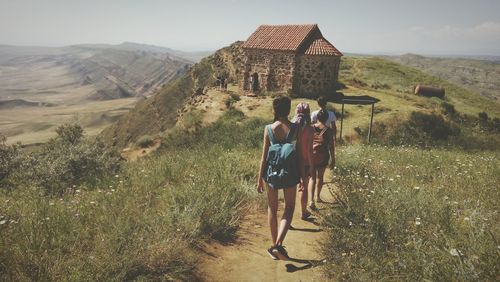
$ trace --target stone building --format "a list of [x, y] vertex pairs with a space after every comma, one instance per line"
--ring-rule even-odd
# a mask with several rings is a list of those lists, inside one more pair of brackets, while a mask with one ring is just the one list
[[340, 60], [342, 55], [329, 41], [324, 38], [316, 24], [310, 25], [261, 25], [242, 45], [245, 55], [242, 74], [239, 83], [240, 89], [254, 91], [281, 91], [301, 97], [316, 97], [320, 95], [334, 93], [337, 84]]

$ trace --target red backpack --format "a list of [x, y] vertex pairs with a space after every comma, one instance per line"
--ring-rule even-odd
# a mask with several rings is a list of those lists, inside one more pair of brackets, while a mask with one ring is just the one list
[[325, 126], [320, 132], [318, 127], [314, 127], [315, 132], [313, 138], [313, 162], [315, 166], [321, 166], [326, 164], [324, 163], [329, 161], [329, 150], [328, 146], [329, 142], [329, 130], [330, 128]]

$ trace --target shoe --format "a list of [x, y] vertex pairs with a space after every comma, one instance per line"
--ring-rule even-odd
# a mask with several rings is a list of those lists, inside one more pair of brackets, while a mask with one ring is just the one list
[[307, 212], [301, 216], [302, 221], [303, 220], [307, 220], [311, 215], [311, 213], [309, 212]]
[[277, 258], [273, 253], [273, 250], [277, 249], [275, 248], [277, 247], [272, 247], [268, 249], [267, 248], [267, 252], [273, 260], [278, 260], [278, 256]]
[[310, 202], [309, 206], [308, 206], [310, 210], [315, 211], [317, 211], [317, 208], [314, 202]]
[[272, 251], [273, 255], [279, 259], [282, 260], [286, 261], [289, 260], [289, 257], [287, 252], [283, 246], [281, 245], [279, 245], [275, 247], [274, 248]]

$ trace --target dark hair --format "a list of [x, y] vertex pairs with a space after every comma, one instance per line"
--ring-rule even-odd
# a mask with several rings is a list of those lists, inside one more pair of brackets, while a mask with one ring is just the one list
[[280, 118], [284, 118], [282, 117], [288, 118], [291, 108], [291, 99], [286, 96], [279, 96], [273, 99], [274, 118], [274, 121], [276, 121]]
[[320, 96], [317, 100], [318, 105], [322, 108], [326, 107], [327, 103], [327, 99], [323, 96]]
[[318, 121], [319, 121], [324, 124], [325, 124], [329, 117], [329, 114], [327, 110], [324, 110], [322, 109], [318, 112], [317, 117]]

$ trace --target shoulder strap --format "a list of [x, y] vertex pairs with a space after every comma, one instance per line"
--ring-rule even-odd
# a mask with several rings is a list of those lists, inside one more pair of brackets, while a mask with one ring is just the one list
[[320, 136], [323, 136], [325, 132], [329, 129], [329, 127], [325, 126], [322, 131], [321, 130]]
[[290, 127], [289, 131], [285, 140], [288, 143], [290, 143], [294, 141], [297, 137], [297, 129], [298, 125], [296, 123], [292, 123], [290, 126]]
[[267, 125], [266, 127], [268, 132], [268, 136], [270, 140], [271, 145], [276, 143], [275, 137], [273, 133], [271, 125]]

